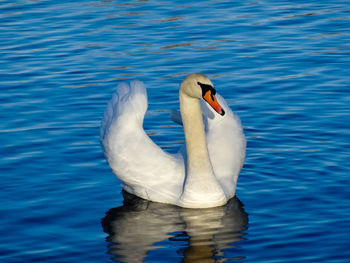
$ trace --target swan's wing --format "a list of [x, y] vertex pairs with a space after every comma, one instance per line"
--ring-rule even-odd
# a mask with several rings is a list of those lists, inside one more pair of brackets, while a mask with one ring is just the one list
[[239, 173], [242, 168], [245, 159], [246, 141], [240, 119], [237, 115], [234, 114], [223, 98], [218, 93], [216, 97], [219, 103], [225, 111], [224, 117], [216, 113], [206, 102], [202, 101], [201, 104], [202, 110], [206, 125], [206, 132], [208, 148], [211, 162], [213, 166], [214, 172], [220, 183], [227, 197], [229, 198], [235, 195], [236, 185]]
[[152, 141], [143, 129], [143, 119], [148, 106], [146, 89], [143, 83], [139, 81], [134, 81], [129, 85], [125, 83], [120, 84], [108, 105], [101, 126], [101, 139], [105, 155], [114, 173], [123, 181], [125, 190], [146, 199], [159, 202], [174, 203], [179, 197], [182, 191], [185, 173], [185, 169], [184, 162], [181, 155], [172, 155], [164, 151]]

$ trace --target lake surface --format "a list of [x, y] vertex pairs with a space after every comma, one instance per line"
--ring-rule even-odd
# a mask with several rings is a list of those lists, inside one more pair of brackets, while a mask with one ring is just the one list
[[[0, 2], [0, 169], [2, 189], [0, 193], [0, 262], [307, 262], [350, 262], [350, 144], [350, 1], [330, 1], [92, 1], [14, 0]], [[144, 127], [155, 142], [171, 153], [176, 151], [184, 141], [182, 128], [168, 119], [169, 110], [178, 108], [178, 88], [185, 75], [201, 71], [211, 78], [219, 93], [225, 97], [233, 111], [241, 117], [248, 143], [246, 161], [238, 181], [237, 197], [225, 206], [206, 210], [191, 210], [149, 202], [123, 195], [119, 181], [113, 174], [104, 158], [99, 141], [99, 126], [106, 104], [120, 81], [143, 80], [148, 88], [149, 106]]]

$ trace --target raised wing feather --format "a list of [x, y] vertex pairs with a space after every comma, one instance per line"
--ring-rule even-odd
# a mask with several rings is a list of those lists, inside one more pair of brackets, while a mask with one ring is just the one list
[[174, 203], [178, 199], [182, 192], [183, 185], [185, 174], [185, 168], [183, 158], [179, 155], [172, 155], [164, 151], [152, 141], [143, 129], [143, 121], [145, 113], [147, 109], [147, 94], [143, 83], [139, 81], [133, 81], [130, 86], [125, 83], [120, 84], [107, 107], [101, 127], [101, 139], [104, 151], [109, 164], [117, 176], [123, 181], [125, 190], [139, 196], [153, 201]]
[[215, 175], [219, 181], [227, 197], [229, 198], [235, 195], [237, 179], [244, 162], [246, 147], [246, 141], [240, 119], [237, 115], [235, 115], [222, 97], [218, 93], [216, 96], [219, 103], [225, 111], [224, 117], [216, 113], [208, 104], [203, 101], [201, 104], [203, 114], [205, 118], [207, 143], [211, 162], [214, 170]]

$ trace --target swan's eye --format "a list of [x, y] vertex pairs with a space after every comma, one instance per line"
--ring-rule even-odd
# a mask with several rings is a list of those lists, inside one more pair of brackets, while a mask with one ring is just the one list
[[209, 91], [212, 93], [210, 93], [214, 101], [213, 95], [214, 97], [216, 93], [216, 92], [215, 88], [211, 85], [207, 84], [202, 84], [204, 83], [197, 82], [197, 84], [201, 87], [202, 91], [202, 96], [203, 98], [205, 94]]

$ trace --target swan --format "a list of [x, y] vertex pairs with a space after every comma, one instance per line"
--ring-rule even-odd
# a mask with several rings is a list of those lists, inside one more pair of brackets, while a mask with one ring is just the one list
[[185, 147], [181, 147], [178, 153], [171, 154], [163, 150], [150, 139], [143, 128], [143, 121], [148, 106], [146, 89], [142, 81], [132, 81], [129, 85], [125, 83], [120, 83], [107, 106], [101, 125], [100, 136], [102, 147], [107, 160], [113, 171], [122, 182], [123, 189], [127, 192], [151, 201], [171, 204], [187, 208], [206, 208], [224, 205], [235, 195], [237, 179], [245, 160], [246, 142], [241, 123], [239, 117], [232, 112], [223, 98], [217, 94], [213, 84], [208, 77], [198, 72], [187, 76], [180, 85], [179, 93], [180, 111], [171, 111], [170, 118], [174, 121], [183, 125], [185, 136]]

